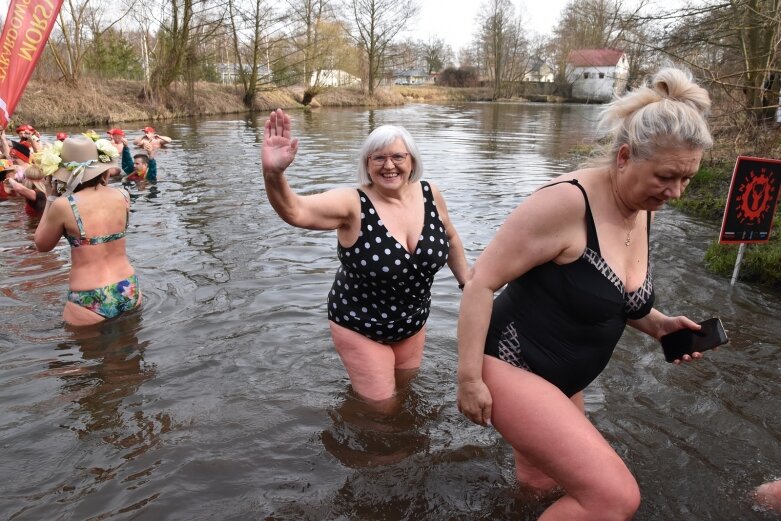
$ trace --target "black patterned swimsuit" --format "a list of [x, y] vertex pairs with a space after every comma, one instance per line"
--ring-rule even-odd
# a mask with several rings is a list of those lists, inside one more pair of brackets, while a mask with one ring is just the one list
[[429, 315], [431, 298], [430, 291], [436, 272], [446, 264], [449, 248], [449, 242], [428, 182], [421, 181], [424, 201], [424, 225], [414, 252], [409, 252], [388, 232], [367, 195], [358, 188], [361, 206], [361, 230], [355, 244], [346, 248], [338, 244], [337, 252], [341, 265], [337, 271], [334, 283], [328, 297], [328, 319], [380, 343], [393, 343], [411, 337], [423, 327]]
[[[532, 372], [546, 379], [570, 396], [585, 388], [606, 366], [624, 330], [628, 319], [638, 319], [648, 314], [653, 307], [654, 297], [650, 261], [647, 265], [647, 275], [641, 287], [632, 292], [626, 292], [623, 283], [601, 256], [596, 229], [586, 192], [576, 180], [549, 184], [545, 188], [562, 183], [572, 183], [582, 191], [586, 205], [586, 227], [587, 245], [581, 257], [572, 263], [560, 265], [553, 262], [541, 264], [509, 283], [504, 290], [495, 300], [485, 347], [485, 353]], [[650, 212], [647, 212], [647, 232], [650, 236]]]

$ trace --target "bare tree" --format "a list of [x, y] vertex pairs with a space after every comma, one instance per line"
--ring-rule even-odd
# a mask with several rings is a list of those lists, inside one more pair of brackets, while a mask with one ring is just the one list
[[233, 62], [244, 90], [243, 101], [244, 105], [250, 108], [254, 107], [254, 100], [260, 85], [260, 72], [265, 64], [265, 73], [270, 74], [267, 31], [273, 20], [273, 9], [263, 0], [252, 0], [249, 5], [239, 6], [236, 0], [228, 0], [228, 22], [230, 26], [231, 41], [233, 49]]
[[426, 42], [422, 43], [423, 58], [425, 62], [428, 74], [441, 71], [447, 65], [453, 63], [453, 53], [451, 47], [445, 43], [443, 39], [435, 37], [430, 39]]
[[134, 7], [132, 3], [126, 11], [118, 13], [115, 19], [106, 19], [103, 14], [105, 10], [99, 1], [89, 0], [65, 0], [58, 16], [57, 23], [60, 32], [53, 37], [49, 46], [50, 51], [63, 77], [67, 81], [75, 82], [81, 77], [85, 57], [88, 52], [93, 41], [110, 29]]
[[419, 11], [419, 7], [415, 0], [346, 0], [356, 32], [352, 35], [363, 52], [367, 69], [367, 87], [369, 95], [373, 95], [379, 80], [384, 58], [389, 45], [394, 38]]
[[423, 52], [421, 42], [409, 38], [397, 42], [391, 43], [387, 49], [383, 60], [384, 70], [387, 73], [398, 70], [419, 69], [423, 69]]
[[668, 15], [662, 20], [669, 20], [666, 26], [667, 32], [663, 50], [676, 60], [685, 63], [711, 82], [712, 87], [717, 87], [726, 101], [720, 105], [736, 108], [731, 114], [736, 123], [746, 122], [762, 124], [772, 123], [779, 104], [779, 91], [781, 87], [781, 4], [778, 0], [721, 0], [704, 2], [696, 6], [678, 10], [674, 19]]
[[151, 63], [155, 52], [156, 41], [152, 36], [152, 29], [157, 23], [154, 17], [151, 3], [140, 2], [140, 3], [133, 2], [131, 14], [133, 18], [139, 26], [139, 36], [138, 40], [140, 47], [141, 64], [144, 75], [144, 85], [143, 92], [149, 92], [150, 86]]
[[181, 77], [187, 81], [189, 103], [194, 102], [194, 83], [200, 77], [199, 70], [208, 59], [207, 48], [204, 44], [219, 36], [224, 27], [223, 21], [226, 16], [227, 7], [223, 4], [213, 4], [206, 0], [164, 0], [164, 18], [160, 23], [157, 37], [158, 43], [158, 53], [150, 74], [150, 87], [144, 92], [148, 97], [167, 103], [171, 100], [169, 89], [172, 83]]
[[528, 43], [524, 37], [521, 27], [521, 18], [515, 16], [513, 6], [510, 0], [487, 0], [478, 14], [479, 30], [477, 38], [483, 65], [486, 73], [493, 85], [493, 95], [494, 99], [512, 94], [515, 86], [523, 77], [529, 62]]
[[324, 21], [333, 18], [333, 11], [330, 0], [287, 0], [291, 17], [295, 20], [296, 34], [293, 39], [293, 43], [302, 55], [304, 82], [307, 88], [305, 95], [305, 102], [316, 95], [320, 87], [320, 69], [316, 67], [316, 59], [327, 52], [327, 42], [323, 41], [322, 25]]

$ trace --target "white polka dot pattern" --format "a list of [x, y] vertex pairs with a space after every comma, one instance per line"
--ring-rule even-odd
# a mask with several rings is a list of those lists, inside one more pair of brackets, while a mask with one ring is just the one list
[[359, 189], [362, 217], [360, 240], [348, 248], [336, 247], [340, 265], [328, 298], [328, 318], [342, 326], [362, 334], [378, 342], [391, 343], [408, 338], [420, 330], [428, 318], [431, 299], [430, 291], [436, 272], [445, 265], [448, 255], [449, 243], [428, 183], [421, 181], [424, 199], [425, 218], [423, 228], [414, 254], [410, 253], [388, 232], [366, 194]]

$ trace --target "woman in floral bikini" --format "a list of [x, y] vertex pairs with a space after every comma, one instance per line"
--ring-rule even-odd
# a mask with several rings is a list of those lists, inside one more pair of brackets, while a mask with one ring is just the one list
[[[92, 325], [114, 317], [140, 306], [141, 296], [135, 271], [127, 258], [125, 233], [129, 215], [129, 195], [123, 190], [107, 186], [109, 177], [119, 166], [116, 160], [118, 152], [108, 140], [102, 139], [95, 140], [68, 138], [60, 145], [47, 149], [41, 161], [44, 171], [52, 175], [47, 178], [47, 204], [35, 235], [35, 244], [40, 251], [51, 251], [63, 236], [70, 242], [72, 263], [69, 281], [69, 291], [63, 314], [65, 322], [72, 325]], [[63, 197], [57, 197], [57, 190], [53, 187], [52, 176], [58, 185], [63, 185]]]

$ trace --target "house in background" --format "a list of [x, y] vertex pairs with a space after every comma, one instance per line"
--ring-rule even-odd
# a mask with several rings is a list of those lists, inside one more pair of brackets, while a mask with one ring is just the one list
[[622, 50], [609, 48], [601, 49], [583, 49], [571, 51], [567, 57], [566, 72], [567, 81], [572, 85], [571, 98], [589, 101], [610, 101], [614, 95], [621, 94], [626, 90], [629, 68], [628, 56]]
[[554, 70], [544, 61], [538, 57], [531, 58], [529, 70], [524, 74], [523, 81], [532, 82], [554, 82]]
[[419, 69], [411, 69], [400, 72], [394, 74], [394, 83], [401, 85], [416, 85], [428, 83], [432, 83], [434, 80], [425, 70]]
[[311, 74], [310, 85], [318, 85], [324, 87], [338, 87], [355, 85], [359, 85], [361, 83], [361, 79], [342, 70], [336, 69], [321, 69]]
[[[239, 65], [235, 63], [220, 63], [216, 65], [216, 69], [222, 83], [225, 84], [234, 84], [240, 81], [239, 69]], [[261, 83], [271, 82], [271, 71], [267, 65], [259, 65], [257, 73], [258, 79]], [[246, 72], [250, 72], [251, 68], [248, 64], [244, 64], [243, 67]]]

